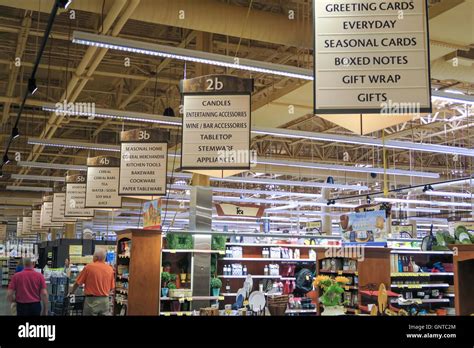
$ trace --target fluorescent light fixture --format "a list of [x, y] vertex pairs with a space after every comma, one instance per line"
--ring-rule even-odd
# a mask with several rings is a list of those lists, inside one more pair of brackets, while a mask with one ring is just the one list
[[444, 91], [433, 91], [432, 94], [432, 100], [437, 100], [455, 103], [459, 103], [471, 105], [474, 105], [474, 96], [470, 96], [468, 95]]
[[156, 115], [151, 114], [118, 110], [111, 110], [99, 108], [95, 108], [94, 110], [82, 110], [82, 108], [73, 108], [70, 110], [62, 104], [60, 108], [53, 104], [50, 104], [42, 106], [42, 111], [54, 112], [59, 115], [80, 116], [91, 118], [101, 118], [122, 120], [169, 125], [181, 127], [182, 125], [182, 119], [180, 118]]
[[52, 188], [48, 187], [43, 187], [23, 186], [19, 186], [7, 185], [6, 188], [7, 190], [14, 191], [26, 191], [45, 192], [52, 192], [53, 190]]
[[17, 164], [18, 166], [27, 167], [39, 168], [48, 169], [68, 170], [83, 171], [87, 171], [87, 166], [77, 165], [72, 165], [56, 163], [39, 162], [29, 161], [18, 161]]
[[85, 143], [66, 140], [47, 139], [33, 138], [28, 138], [28, 144], [32, 145], [36, 145], [57, 147], [64, 148], [81, 149], [85, 149], [101, 151], [120, 152], [120, 146], [104, 144], [90, 143], [92, 144]]
[[437, 191], [428, 191], [424, 193], [424, 194], [432, 196], [452, 197], [461, 198], [474, 198], [474, 195], [470, 193], [449, 192]]
[[[282, 160], [272, 159], [257, 159], [256, 163], [263, 165], [269, 165], [302, 168], [313, 169], [330, 170], [352, 172], [371, 173], [384, 174], [384, 169], [382, 168], [362, 167], [339, 165], [324, 164], [320, 163], [300, 162], [295, 162]], [[440, 177], [439, 173], [422, 172], [407, 170], [391, 169], [387, 169], [386, 172], [388, 175], [409, 176], [415, 177], [436, 178]]]
[[72, 41], [77, 44], [99, 47], [109, 49], [174, 59], [198, 63], [207, 64], [236, 69], [249, 71], [259, 73], [270, 74], [287, 77], [308, 80], [313, 80], [313, 74], [312, 70], [278, 64], [264, 62], [242, 58], [238, 58], [212, 53], [150, 43], [110, 36], [92, 34], [79, 31], [74, 31]]
[[66, 181], [64, 177], [52, 176], [32, 175], [10, 174], [12, 179], [21, 180], [26, 180], [45, 181], [62, 182]]
[[437, 209], [424, 208], [418, 207], [414, 208], [398, 207], [397, 207], [392, 209], [392, 212], [402, 213], [406, 212], [410, 212], [429, 213], [441, 213], [441, 210]]
[[464, 207], [471, 207], [474, 205], [470, 203], [460, 202], [453, 202], [431, 201], [416, 200], [404, 199], [386, 198], [380, 197], [376, 197], [374, 200], [378, 202], [396, 203], [417, 204], [423, 204], [439, 206], [448, 206], [457, 207], [455, 206]]
[[368, 190], [368, 186], [358, 185], [332, 184], [323, 183], [319, 182], [303, 181], [274, 180], [270, 179], [265, 179], [237, 177], [215, 178], [211, 177], [210, 181], [229, 182], [241, 183], [264, 184], [270, 185], [289, 186], [312, 187], [327, 188], [349, 190]]
[[[293, 209], [288, 206], [294, 206], [294, 208], [301, 207], [325, 207], [327, 203], [323, 202], [310, 202], [304, 201], [282, 200], [274, 200], [254, 198], [244, 198], [233, 196], [235, 197], [229, 196], [214, 196], [212, 201], [229, 202], [254, 203], [261, 204], [282, 204], [287, 205], [284, 209]], [[337, 203], [333, 207], [348, 208], [354, 208], [357, 206], [353, 204]]]
[[321, 133], [279, 128], [275, 128], [253, 127], [251, 131], [253, 134], [262, 135], [268, 135], [272, 136], [296, 139], [304, 139], [316, 141], [324, 141], [340, 143], [345, 143], [357, 145], [363, 145], [398, 149], [420, 151], [433, 153], [452, 154], [457, 154], [467, 156], [474, 157], [474, 150], [464, 148], [433, 144], [426, 144], [409, 142], [405, 141], [387, 140], [384, 143], [382, 139], [378, 139], [367, 137], [342, 135], [325, 133]]

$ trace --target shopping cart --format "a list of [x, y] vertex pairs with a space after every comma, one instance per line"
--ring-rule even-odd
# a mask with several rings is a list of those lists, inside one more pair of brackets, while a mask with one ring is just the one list
[[78, 296], [72, 295], [74, 296], [65, 296], [62, 301], [56, 301], [53, 306], [52, 315], [59, 316], [82, 316], [85, 296]]

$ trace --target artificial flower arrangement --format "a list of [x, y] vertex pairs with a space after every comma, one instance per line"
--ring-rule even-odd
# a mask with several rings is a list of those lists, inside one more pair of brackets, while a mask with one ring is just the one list
[[318, 286], [322, 288], [323, 293], [320, 297], [320, 302], [325, 306], [341, 306], [343, 303], [341, 295], [345, 292], [343, 286], [349, 282], [348, 278], [342, 276], [338, 276], [334, 278], [330, 277], [326, 275], [318, 275], [314, 280], [314, 286], [317, 287]]

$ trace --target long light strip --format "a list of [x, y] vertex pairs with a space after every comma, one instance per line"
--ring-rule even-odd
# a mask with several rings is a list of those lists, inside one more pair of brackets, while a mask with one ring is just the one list
[[120, 147], [115, 145], [104, 144], [84, 143], [79, 143], [65, 140], [49, 139], [32, 138], [28, 138], [28, 144], [35, 145], [47, 146], [56, 147], [66, 148], [81, 149], [85, 149], [101, 151], [120, 152]]
[[47, 169], [72, 170], [79, 171], [87, 171], [87, 166], [77, 165], [72, 165], [56, 163], [39, 162], [31, 161], [19, 161], [15, 163], [19, 166], [26, 167], [40, 168]]
[[[384, 174], [384, 168], [360, 167], [340, 165], [335, 165], [318, 163], [300, 162], [293, 162], [284, 160], [268, 159], [257, 159], [256, 163], [258, 164], [290, 167], [312, 169], [330, 170], [350, 172], [373, 173]], [[386, 174], [390, 175], [394, 175], [416, 177], [434, 178], [438, 178], [441, 176], [437, 173], [427, 172], [423, 172], [407, 170], [391, 169], [387, 169]]]
[[44, 181], [63, 182], [65, 181], [65, 177], [53, 176], [31, 175], [11, 174], [11, 178], [17, 180], [25, 180]]
[[92, 111], [82, 110], [85, 108], [80, 108], [66, 109], [61, 103], [61, 107], [57, 107], [53, 104], [50, 104], [42, 106], [42, 111], [54, 112], [60, 115], [83, 116], [90, 118], [101, 118], [123, 120], [141, 122], [170, 125], [181, 127], [183, 121], [179, 118], [177, 121], [176, 117], [172, 117], [127, 111], [117, 110], [110, 111], [112, 110], [97, 108]]
[[455, 102], [465, 104], [474, 105], [474, 96], [464, 95], [465, 94], [450, 93], [442, 91], [433, 91], [432, 94], [432, 99], [434, 100], [438, 100], [450, 102]]
[[340, 143], [345, 143], [357, 145], [365, 145], [370, 146], [391, 148], [396, 149], [411, 150], [434, 153], [451, 154], [457, 154], [467, 156], [474, 157], [474, 150], [464, 148], [433, 144], [429, 144], [415, 143], [403, 141], [389, 140], [384, 141], [380, 139], [358, 136], [352, 136], [312, 132], [278, 128], [253, 127], [251, 132], [254, 134], [265, 135], [295, 139], [304, 139], [316, 141], [324, 141]]
[[277, 64], [269, 63], [242, 58], [237, 58], [229, 56], [177, 47], [149, 43], [109, 36], [92, 34], [74, 30], [72, 39], [73, 43], [110, 49], [161, 57], [181, 60], [230, 68], [255, 72], [309, 80], [313, 80], [312, 71], [307, 69]]
[[434, 196], [450, 197], [463, 198], [474, 198], [474, 195], [469, 193], [450, 192], [436, 191], [428, 191], [424, 193], [427, 195]]
[[416, 200], [404, 199], [386, 198], [380, 197], [376, 197], [373, 201], [379, 202], [396, 203], [417, 204], [423, 204], [441, 206], [448, 206], [457, 207], [455, 206], [464, 207], [472, 207], [473, 205], [469, 203], [461, 202], [453, 202], [431, 201]]
[[397, 207], [392, 209], [392, 212], [402, 213], [406, 212], [410, 212], [429, 213], [441, 213], [441, 210], [439, 209], [421, 208], [422, 207], [411, 208], [401, 207]]
[[[379, 168], [361, 167], [325, 164], [304, 162], [297, 162], [274, 159], [263, 159], [258, 159], [255, 163], [262, 165], [284, 166], [288, 167], [312, 169], [332, 170], [354, 172], [383, 174], [385, 169]], [[28, 144], [39, 144], [45, 146], [61, 147], [61, 143], [66, 147], [81, 149], [91, 149], [105, 151], [119, 152], [121, 148], [117, 145], [115, 145], [92, 143], [86, 143], [69, 140], [45, 140], [37, 138], [28, 138]], [[438, 178], [441, 176], [437, 173], [413, 171], [409, 170], [387, 169], [387, 175], [393, 175], [432, 178]], [[179, 157], [181, 154], [169, 154], [170, 157]]]
[[[296, 208], [297, 206], [304, 207], [324, 207], [328, 204], [324, 202], [311, 202], [301, 201], [279, 200], [273, 200], [253, 198], [245, 198], [225, 196], [214, 196], [213, 200], [224, 202], [234, 201], [238, 201], [244, 203], [249, 203], [268, 204], [272, 203], [277, 204], [282, 204], [294, 206]], [[330, 207], [351, 208], [355, 208], [357, 205], [351, 204], [339, 203], [337, 202]], [[286, 207], [287, 210], [291, 208]]]
[[23, 186], [19, 186], [7, 185], [6, 188], [6, 190], [17, 191], [25, 191], [44, 192], [52, 192], [53, 190], [52, 188], [48, 187], [43, 187]]
[[363, 185], [356, 185], [334, 184], [329, 184], [317, 182], [303, 181], [274, 180], [268, 179], [249, 178], [235, 177], [228, 177], [226, 178], [211, 178], [211, 181], [228, 182], [241, 183], [264, 184], [270, 185], [289, 186], [314, 187], [326, 188], [354, 190], [360, 191], [361, 190], [368, 190], [368, 187]]

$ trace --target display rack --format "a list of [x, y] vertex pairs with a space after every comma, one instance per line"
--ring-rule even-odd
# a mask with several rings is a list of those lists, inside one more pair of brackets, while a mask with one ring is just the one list
[[[424, 310], [432, 312], [439, 312], [437, 310], [453, 308], [455, 296], [454, 291], [453, 251], [432, 251], [410, 250], [392, 250], [390, 258], [391, 282], [391, 290], [401, 295], [406, 299], [419, 299], [421, 303], [420, 307]], [[397, 308], [399, 308], [396, 298], [390, 301]], [[447, 312], [454, 314], [452, 310]]]
[[159, 315], [160, 311], [160, 304], [159, 297], [160, 293], [161, 259], [161, 254], [162, 236], [159, 230], [129, 229], [117, 232], [117, 242], [116, 287], [114, 295], [114, 313], [117, 315]]
[[[308, 268], [314, 270], [316, 266], [316, 245], [310, 245], [283, 244], [273, 243], [258, 243], [260, 244], [231, 242], [226, 244], [226, 251], [222, 257], [218, 258], [217, 270], [219, 278], [223, 280], [223, 295], [225, 299], [221, 304], [230, 304], [234, 302], [237, 291], [242, 287], [244, 281], [249, 275], [254, 279], [252, 291], [259, 290], [260, 283], [266, 295], [270, 289], [273, 293], [276, 285], [283, 291], [277, 293], [279, 294], [284, 293], [283, 289], [289, 289], [291, 294], [295, 287], [295, 271], [301, 268]], [[248, 270], [245, 274], [241, 274], [237, 271], [224, 272], [224, 268], [228, 268], [233, 269], [233, 265], [240, 265]], [[270, 265], [276, 265], [272, 267], [274, 273], [278, 269], [278, 273], [270, 274]], [[299, 258], [293, 256], [296, 250], [299, 254]], [[302, 314], [294, 311], [286, 314]], [[269, 269], [267, 274], [265, 274], [265, 268]], [[264, 253], [264, 248], [268, 253]], [[311, 253], [313, 258], [309, 257]]]
[[8, 286], [9, 280], [9, 273], [8, 262], [8, 258], [4, 257], [6, 258], [0, 258], [0, 276], [1, 286], [4, 287]]
[[[348, 257], [329, 257], [326, 255], [335, 255], [331, 251], [331, 247], [317, 249], [317, 274], [325, 274], [331, 276], [341, 275], [350, 279], [350, 283], [344, 286], [343, 300], [348, 303], [344, 305], [347, 314], [356, 314], [361, 312], [361, 309], [366, 308], [366, 297], [362, 295], [361, 291], [371, 291], [377, 289], [379, 285], [383, 283], [388, 288], [390, 288], [390, 249], [377, 247], [364, 248], [363, 259], [358, 260], [356, 256], [342, 254]], [[333, 268], [327, 268], [326, 265], [331, 264], [330, 260], [335, 260]], [[319, 299], [319, 295], [320, 289], [316, 289], [318, 294], [316, 299]], [[321, 304], [317, 301], [321, 308]]]
[[454, 285], [455, 295], [454, 299], [456, 315], [470, 315], [474, 314], [474, 301], [473, 290], [472, 290], [474, 282], [474, 245], [470, 244], [460, 244], [448, 246], [454, 251], [455, 251], [453, 259], [454, 273]]
[[21, 257], [11, 257], [11, 255], [8, 259], [8, 276], [9, 282], [15, 273], [16, 268], [20, 262], [21, 261]]

